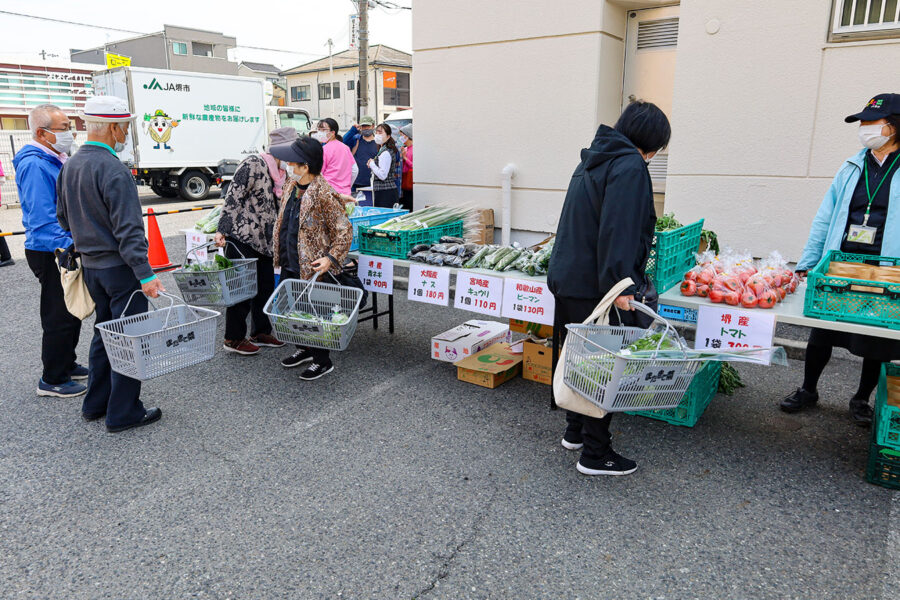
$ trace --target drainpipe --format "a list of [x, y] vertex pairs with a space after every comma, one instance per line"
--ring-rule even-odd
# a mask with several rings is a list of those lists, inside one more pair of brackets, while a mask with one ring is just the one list
[[501, 170], [502, 178], [501, 188], [502, 190], [502, 226], [501, 241], [504, 246], [508, 246], [510, 243], [512, 190], [512, 179], [515, 174], [516, 168], [514, 164], [510, 163]]

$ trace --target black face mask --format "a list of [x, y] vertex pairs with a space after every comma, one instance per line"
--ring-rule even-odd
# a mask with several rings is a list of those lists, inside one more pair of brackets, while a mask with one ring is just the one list
[[361, 135], [364, 137], [371, 137], [375, 135], [374, 129], [368, 129], [366, 130], [360, 130]]

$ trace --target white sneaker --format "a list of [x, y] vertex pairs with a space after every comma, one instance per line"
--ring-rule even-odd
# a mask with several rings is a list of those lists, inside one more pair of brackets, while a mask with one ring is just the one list
[[579, 450], [583, 447], [583, 443], [574, 443], [568, 442], [564, 437], [561, 441], [561, 445], [566, 449], [572, 451]]

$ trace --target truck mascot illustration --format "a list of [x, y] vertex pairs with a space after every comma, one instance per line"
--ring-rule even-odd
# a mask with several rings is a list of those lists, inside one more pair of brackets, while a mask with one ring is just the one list
[[178, 127], [179, 121], [175, 120], [170, 117], [162, 110], [158, 108], [153, 115], [147, 115], [144, 124], [148, 132], [150, 137], [156, 144], [153, 148], [160, 149], [160, 143], [164, 149], [171, 150], [168, 144], [171, 138], [173, 128]]

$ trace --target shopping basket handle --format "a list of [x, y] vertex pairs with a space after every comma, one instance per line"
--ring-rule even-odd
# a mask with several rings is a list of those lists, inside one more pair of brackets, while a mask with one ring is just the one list
[[[138, 289], [133, 291], [128, 300], [125, 307], [119, 317], [120, 318], [124, 317], [131, 302], [134, 296], [139, 293], [143, 293], [142, 289]], [[159, 292], [159, 295], [169, 297], [170, 301], [170, 309], [174, 304], [174, 299], [180, 299], [176, 296], [174, 296], [165, 292]], [[145, 294], [143, 294], [147, 297], [148, 301], [153, 308], [156, 309], [156, 305], [155, 305], [150, 297]]]
[[[308, 293], [315, 284], [315, 278], [311, 279], [313, 280], [308, 281], [306, 286], [299, 293], [296, 298], [287, 312], [290, 312], [296, 309], [296, 308], [299, 303]], [[316, 310], [311, 301], [309, 303], [316, 318], [318, 319], [318, 315]]]
[[207, 242], [194, 247], [187, 251], [182, 266], [183, 267], [187, 266], [189, 257], [190, 257], [191, 253], [194, 253], [196, 258], [199, 260], [199, 256], [196, 255], [196, 251], [201, 249], [214, 247], [216, 242], [212, 241]]
[[241, 251], [236, 244], [235, 244], [229, 240], [226, 240], [226, 246], [230, 244], [239, 253], [241, 258], [245, 260], [246, 257]]
[[[642, 303], [632, 300], [628, 302], [632, 308], [649, 316], [665, 325], [667, 333], [671, 331], [673, 335], [671, 336], [676, 342], [683, 354], [686, 356], [687, 349], [682, 342], [680, 337], [674, 327], [665, 319], [659, 315], [649, 307]], [[660, 338], [660, 341], [657, 347], [657, 353], [662, 345], [663, 338]]]

